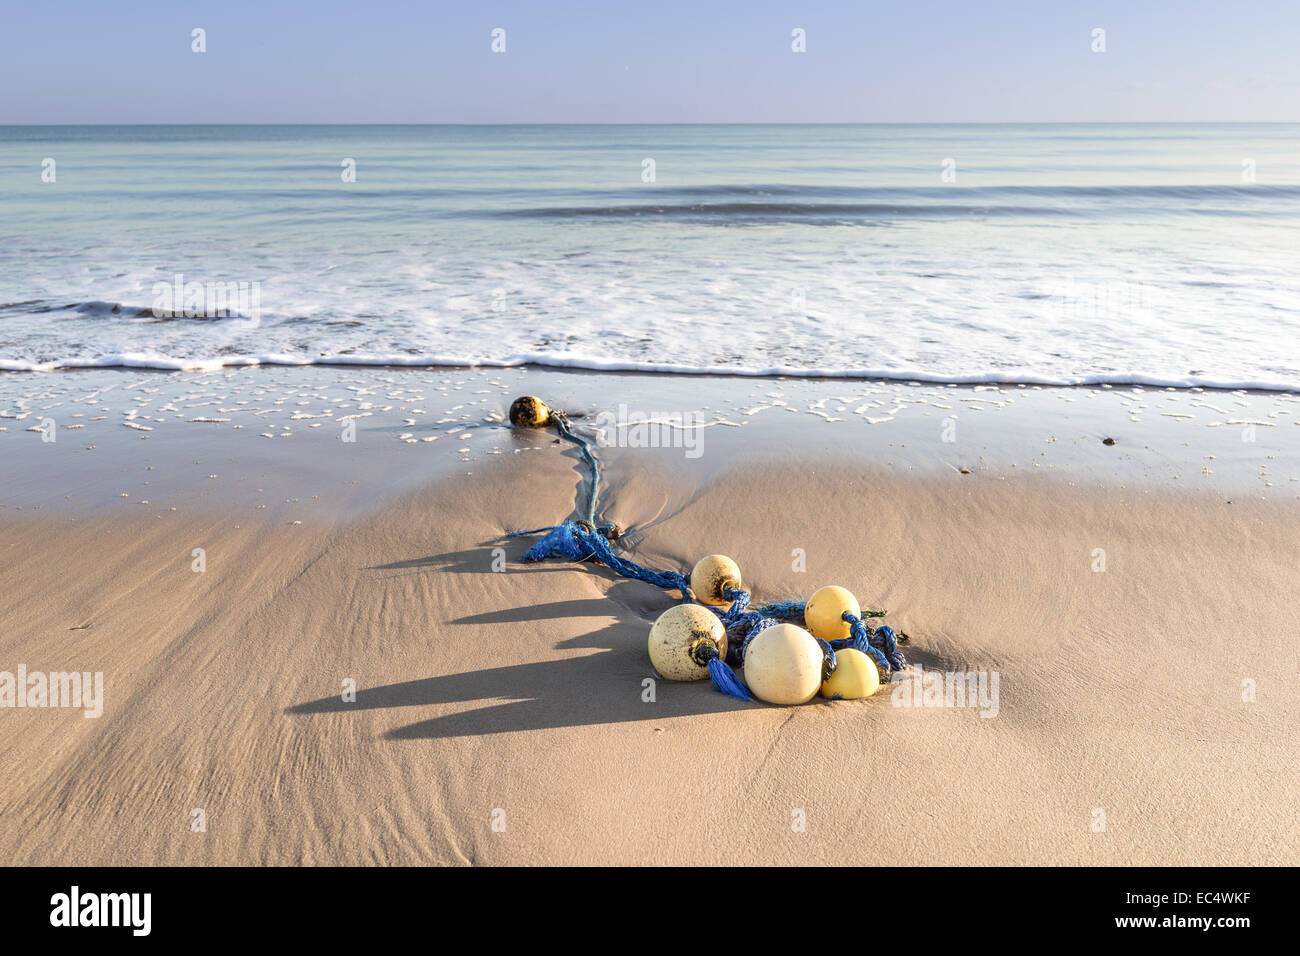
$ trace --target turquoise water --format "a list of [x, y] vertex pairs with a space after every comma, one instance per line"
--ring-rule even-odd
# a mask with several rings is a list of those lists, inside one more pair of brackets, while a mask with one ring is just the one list
[[[1109, 125], [345, 127], [316, 126], [0, 127], [0, 368], [41, 370], [87, 364], [182, 368], [251, 363], [518, 364], [748, 373], [859, 374], [944, 381], [1113, 382], [1300, 388], [1300, 124], [1186, 125]], [[355, 182], [344, 181], [345, 160], [355, 161]]]

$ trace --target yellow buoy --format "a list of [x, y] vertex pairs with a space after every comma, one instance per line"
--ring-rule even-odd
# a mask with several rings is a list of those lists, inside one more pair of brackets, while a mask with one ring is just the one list
[[714, 606], [728, 606], [733, 602], [723, 594], [723, 585], [729, 585], [738, 589], [742, 585], [740, 569], [734, 561], [727, 556], [714, 554], [704, 557], [695, 565], [690, 577], [690, 586], [697, 600], [702, 603]]
[[659, 616], [650, 630], [648, 642], [649, 655], [654, 668], [666, 679], [681, 681], [697, 680], [709, 677], [707, 648], [711, 646], [717, 650], [716, 656], [725, 659], [727, 651], [727, 640], [725, 628], [716, 614], [697, 604], [682, 604], [670, 608]]
[[820, 692], [824, 698], [849, 700], [870, 697], [879, 689], [880, 684], [878, 667], [866, 654], [853, 648], [845, 648], [836, 652], [837, 668], [821, 685]]
[[542, 400], [534, 396], [521, 396], [512, 403], [509, 410], [509, 420], [512, 425], [518, 427], [536, 427], [545, 425], [550, 421], [551, 410]]
[[807, 601], [804, 612], [805, 623], [813, 635], [828, 642], [845, 639], [851, 636], [849, 623], [843, 620], [842, 614], [847, 610], [857, 617], [861, 618], [861, 608], [855, 596], [849, 591], [842, 587], [832, 585], [819, 588]]
[[745, 681], [755, 696], [769, 703], [784, 705], [804, 704], [816, 696], [821, 685], [823, 654], [821, 647], [807, 631], [793, 624], [781, 623], [763, 630], [749, 644], [745, 651], [744, 670]]

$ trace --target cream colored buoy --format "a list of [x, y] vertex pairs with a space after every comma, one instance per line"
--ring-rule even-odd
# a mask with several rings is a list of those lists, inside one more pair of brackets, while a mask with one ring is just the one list
[[745, 682], [756, 697], [769, 703], [784, 705], [804, 704], [818, 694], [822, 682], [823, 651], [811, 634], [796, 625], [783, 623], [765, 629], [752, 639], [745, 651], [744, 668]]
[[702, 558], [693, 568], [690, 578], [690, 585], [696, 599], [702, 603], [714, 606], [728, 606], [733, 602], [723, 594], [723, 586], [728, 585], [738, 589], [742, 586], [741, 573], [737, 564], [727, 556], [715, 554]]
[[518, 427], [537, 427], [546, 425], [550, 421], [551, 411], [542, 400], [534, 396], [521, 396], [512, 403], [509, 410], [509, 419], [512, 425]]
[[842, 619], [843, 612], [848, 611], [861, 619], [861, 608], [853, 593], [842, 587], [831, 585], [818, 589], [807, 601], [804, 612], [805, 622], [812, 635], [828, 642], [845, 639], [851, 636], [850, 624]]
[[716, 614], [697, 604], [682, 604], [670, 608], [659, 616], [650, 630], [648, 642], [649, 656], [654, 667], [664, 678], [679, 681], [699, 680], [709, 677], [707, 662], [710, 656], [705, 654], [709, 646], [716, 648], [716, 656], [724, 660], [727, 652], [727, 640], [725, 628]]
[[867, 655], [853, 648], [845, 648], [836, 652], [837, 668], [821, 685], [820, 692], [824, 698], [852, 700], [869, 697], [876, 693], [880, 685], [878, 667]]

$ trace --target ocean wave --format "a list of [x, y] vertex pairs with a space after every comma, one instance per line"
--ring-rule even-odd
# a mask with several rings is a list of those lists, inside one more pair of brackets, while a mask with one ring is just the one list
[[779, 221], [849, 218], [1002, 217], [1046, 216], [1052, 218], [1084, 216], [1083, 210], [1037, 206], [1005, 206], [968, 204], [810, 203], [764, 202], [724, 202], [672, 205], [657, 203], [623, 205], [542, 207], [493, 211], [483, 214], [498, 218], [525, 219], [635, 218], [696, 219], [737, 219]]
[[530, 367], [598, 372], [725, 377], [900, 381], [936, 385], [998, 385], [1060, 387], [1135, 386], [1163, 388], [1300, 392], [1300, 379], [1293, 381], [1217, 379], [1201, 375], [1167, 377], [1125, 371], [1067, 376], [1044, 376], [1015, 372], [985, 372], [951, 375], [916, 369], [815, 368], [772, 366], [691, 365], [602, 359], [564, 354], [532, 354], [493, 358], [398, 354], [362, 354], [303, 356], [280, 353], [183, 358], [147, 353], [127, 353], [41, 362], [0, 358], [0, 372], [24, 373], [116, 368], [176, 372], [205, 371], [254, 366], [298, 367], [335, 366], [411, 368], [521, 368]]
[[[988, 185], [866, 186], [777, 183], [759, 184], [716, 183], [695, 185], [650, 184], [603, 189], [513, 185], [509, 188], [358, 185], [350, 189], [210, 186], [201, 191], [205, 203], [231, 203], [262, 219], [307, 226], [320, 220], [545, 220], [662, 218], [685, 222], [735, 219], [804, 222], [820, 219], [959, 218], [1097, 217], [1118, 214], [1272, 217], [1300, 215], [1300, 184], [1263, 184]], [[138, 196], [133, 218], [146, 223], [175, 216], [175, 203], [194, 199], [191, 189], [156, 188]], [[80, 195], [84, 201], [113, 200], [113, 190], [86, 190]]]
[[[583, 199], [626, 197], [652, 192], [669, 200], [698, 199], [705, 200], [716, 197], [802, 197], [826, 199], [891, 200], [961, 195], [979, 199], [1047, 198], [1203, 199], [1248, 198], [1270, 199], [1287, 198], [1300, 199], [1300, 184], [1109, 184], [1075, 185], [1014, 184], [975, 186], [953, 184], [921, 186], [863, 186], [773, 183], [769, 184], [734, 184], [720, 183], [690, 186], [644, 185], [639, 187], [599, 190], [567, 190], [568, 194]], [[480, 194], [480, 190], [398, 190], [402, 198], [413, 198], [422, 194], [449, 196], [460, 194]], [[517, 188], [511, 194], [551, 194], [557, 190]], [[387, 195], [389, 190], [376, 190], [377, 195]]]
[[647, 187], [603, 193], [591, 192], [575, 197], [582, 201], [561, 205], [518, 205], [506, 208], [467, 208], [451, 215], [513, 219], [646, 218], [696, 219], [757, 218], [780, 220], [802, 220], [822, 218], [1029, 217], [1071, 218], [1096, 216], [1108, 212], [1226, 216], [1292, 216], [1300, 212], [1300, 185], [1193, 185], [991, 186], [863, 187], [795, 185], [740, 186], [721, 184], [695, 187]]
[[[577, 208], [597, 208], [602, 204], [641, 201], [650, 193], [666, 204], [733, 198], [877, 202], [959, 197], [973, 201], [1040, 199], [1168, 200], [1257, 200], [1300, 199], [1300, 184], [1238, 183], [1044, 185], [1040, 184], [889, 186], [860, 186], [802, 183], [666, 185], [657, 183], [605, 189], [517, 185], [509, 187], [377, 186], [359, 184], [341, 193], [336, 187], [256, 187], [210, 186], [201, 190], [205, 202], [236, 200], [253, 203], [282, 202], [299, 206], [307, 201], [323, 200], [332, 206], [342, 203], [365, 204], [378, 200], [437, 201], [447, 213], [501, 210], [500, 201], [538, 200], [556, 196], [578, 201]], [[141, 200], [193, 200], [195, 189], [158, 187], [136, 197]], [[115, 190], [85, 188], [78, 194], [82, 199], [117, 196]]]
[[231, 310], [228, 315], [216, 316], [199, 315], [189, 316], [182, 313], [155, 312], [154, 306], [137, 306], [115, 301], [95, 300], [67, 303], [41, 299], [0, 304], [0, 315], [7, 313], [34, 315], [56, 313], [74, 313], [84, 318], [99, 319], [121, 318], [126, 319], [148, 319], [161, 322], [184, 320], [203, 322], [217, 322], [225, 320], [237, 320], [248, 321], [248, 317]]

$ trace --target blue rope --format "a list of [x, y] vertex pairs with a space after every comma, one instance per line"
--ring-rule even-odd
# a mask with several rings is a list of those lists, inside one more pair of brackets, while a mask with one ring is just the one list
[[[743, 666], [745, 653], [751, 641], [764, 630], [777, 624], [781, 618], [802, 620], [805, 602], [774, 602], [751, 607], [751, 593], [725, 584], [722, 592], [731, 602], [726, 608], [704, 605], [719, 617], [728, 637], [727, 660], [716, 658], [707, 663], [715, 687], [722, 692], [746, 701], [754, 701], [731, 668]], [[680, 571], [658, 571], [625, 559], [614, 553], [608, 540], [600, 532], [575, 521], [568, 521], [545, 530], [549, 532], [524, 555], [524, 561], [534, 562], [554, 557], [577, 561], [597, 561], [621, 576], [645, 582], [666, 590], [678, 590], [685, 602], [693, 599], [688, 576]], [[816, 638], [824, 653], [823, 680], [837, 668], [835, 650], [852, 647], [868, 655], [885, 675], [905, 669], [907, 661], [898, 649], [897, 635], [888, 624], [869, 631], [863, 617], [880, 616], [885, 612], [867, 612], [860, 618], [846, 611], [842, 618], [850, 624], [851, 637], [829, 642]], [[512, 532], [516, 536], [534, 532]]]
[[720, 658], [712, 658], [708, 663], [709, 675], [716, 689], [726, 694], [748, 702], [755, 702], [755, 699], [730, 666]]
[[901, 671], [907, 667], [905, 658], [899, 650], [897, 636], [892, 627], [884, 625], [869, 631], [863, 619], [846, 610], [843, 614], [843, 619], [850, 624], [851, 637], [831, 642], [832, 646], [838, 648], [851, 647], [866, 654], [874, 660], [880, 670], [887, 675], [894, 671]]
[[779, 622], [756, 611], [749, 611], [739, 617], [735, 623], [728, 628], [728, 662], [736, 666], [743, 666], [744, 654], [751, 639], [769, 627], [774, 626]]
[[586, 522], [594, 528], [596, 525], [596, 517], [600, 476], [599, 464], [591, 450], [590, 443], [586, 438], [574, 433], [565, 414], [552, 410], [550, 417], [555, 424], [562, 437], [578, 446], [591, 471], [591, 482], [585, 516]]
[[[722, 594], [733, 602], [724, 613], [714, 608], [728, 630], [729, 640], [733, 631], [739, 631], [742, 625], [748, 625], [749, 629], [740, 650], [738, 664], [743, 665], [743, 656], [753, 638], [763, 630], [778, 623], [776, 618], [781, 617], [802, 619], [805, 606], [805, 602], [777, 602], [766, 604], [750, 611], [751, 593], [724, 584]], [[837, 663], [833, 648], [824, 640], [814, 637], [823, 651], [824, 658], [823, 671], [823, 681], [836, 669]]]
[[[588, 440], [573, 431], [565, 414], [551, 410], [550, 419], [564, 438], [578, 446], [591, 471], [591, 483], [584, 517], [557, 525], [508, 533], [509, 537], [547, 533], [524, 554], [524, 561], [534, 562], [554, 557], [577, 561], [602, 563], [621, 576], [655, 585], [665, 590], [679, 590], [685, 603], [695, 600], [687, 574], [679, 571], [657, 571], [614, 554], [609, 539], [618, 535], [616, 524], [596, 524], [600, 470]], [[724, 609], [704, 604], [719, 617], [728, 637], [726, 661], [715, 655], [706, 662], [712, 683], [721, 692], [751, 703], [754, 699], [732, 668], [742, 666], [750, 643], [761, 632], [783, 620], [803, 622], [806, 602], [786, 601], [751, 605], [751, 593], [724, 583], [721, 593], [731, 603]], [[907, 667], [892, 627], [882, 626], [869, 631], [864, 618], [883, 617], [886, 611], [865, 610], [860, 617], [846, 611], [842, 618], [850, 624], [851, 637], [830, 642], [815, 638], [823, 651], [823, 681], [836, 669], [835, 650], [850, 646], [870, 656], [884, 674]]]
[[[612, 522], [597, 524], [597, 513], [600, 477], [599, 463], [592, 451], [590, 440], [574, 431], [566, 415], [562, 412], [550, 409], [548, 421], [555, 425], [561, 437], [577, 445], [590, 470], [590, 484], [584, 516], [577, 520], [608, 538], [620, 536], [621, 530]], [[523, 531], [510, 532], [508, 536], [516, 536], [533, 534], [551, 530], [559, 526], [549, 526]]]
[[834, 650], [828, 642], [814, 635], [814, 639], [822, 649], [823, 655], [822, 682], [826, 681], [834, 672], [838, 665]]
[[[675, 571], [657, 571], [620, 557], [614, 553], [607, 538], [598, 531], [575, 521], [567, 521], [554, 527], [523, 556], [525, 561], [533, 562], [552, 557], [559, 557], [574, 561], [599, 561], [621, 576], [646, 582], [666, 590], [679, 590], [684, 600], [689, 600], [689, 579], [685, 574]], [[510, 535], [515, 536], [530, 532], [515, 532]]]
[[806, 602], [787, 601], [783, 602], [770, 602], [758, 606], [754, 609], [766, 616], [786, 620], [803, 620]]

